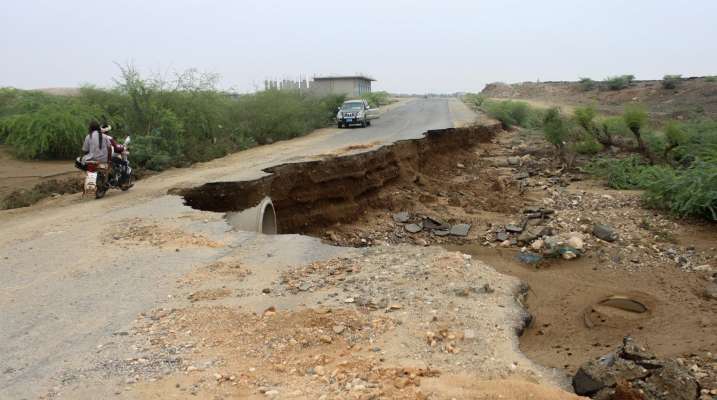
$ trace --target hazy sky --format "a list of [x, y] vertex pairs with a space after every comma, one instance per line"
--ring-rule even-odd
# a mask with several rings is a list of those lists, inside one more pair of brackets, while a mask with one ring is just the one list
[[68, 87], [86, 83], [108, 86], [119, 71], [114, 63], [132, 63], [142, 71], [166, 74], [192, 67], [222, 75], [221, 86], [250, 92], [266, 78], [317, 74], [366, 72], [378, 79], [373, 88], [404, 93], [479, 91], [485, 83], [496, 81], [570, 80], [584, 75], [598, 80], [610, 75], [631, 73], [642, 79], [661, 78], [664, 74], [717, 75], [717, 0], [670, 1], [662, 0], [565, 0], [521, 1], [489, 0], [432, 1], [416, 0], [247, 1], [213, 0], [114, 0], [3, 0], [0, 15], [0, 85], [23, 88]]

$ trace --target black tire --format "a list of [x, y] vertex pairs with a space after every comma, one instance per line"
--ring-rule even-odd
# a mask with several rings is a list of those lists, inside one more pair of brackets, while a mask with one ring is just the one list
[[337, 126], [339, 129], [343, 128], [343, 125], [340, 121], [339, 123], [338, 121]]
[[364, 119], [361, 123], [361, 127], [364, 128], [368, 127], [367, 126], [367, 123]]
[[122, 191], [126, 191], [130, 189], [134, 184], [135, 179], [134, 176], [135, 175], [130, 174], [130, 175], [126, 182], [121, 185], [120, 188]]
[[96, 199], [100, 199], [104, 197], [107, 192], [109, 188], [105, 178], [103, 174], [99, 173], [98, 172], [97, 180], [97, 184], [95, 194]]
[[368, 125], [366, 126], [371, 126], [371, 122], [369, 119], [366, 124]]

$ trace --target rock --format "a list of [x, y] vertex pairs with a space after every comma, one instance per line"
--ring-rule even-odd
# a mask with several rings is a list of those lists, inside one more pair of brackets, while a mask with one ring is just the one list
[[448, 230], [450, 229], [450, 225], [444, 223], [429, 217], [425, 217], [422, 222], [422, 226], [424, 229], [431, 230]]
[[396, 222], [400, 223], [404, 223], [408, 222], [410, 218], [410, 214], [407, 212], [398, 212], [400, 213], [393, 214], [393, 220]]
[[467, 236], [469, 231], [471, 228], [471, 224], [457, 224], [452, 226], [450, 230], [450, 234], [454, 236], [459, 236], [463, 237]]
[[435, 235], [440, 237], [447, 236], [451, 233], [451, 231], [446, 229], [435, 229], [431, 232]]
[[524, 229], [520, 226], [513, 224], [507, 224], [505, 228], [507, 232], [516, 233], [521, 233], [523, 230]]
[[456, 164], [457, 168], [462, 169], [466, 168], [465, 167], [465, 165], [461, 163], [458, 163]]
[[272, 291], [271, 290], [270, 288], [264, 288], [263, 290], [262, 288], [262, 293], [267, 294], [268, 294]]
[[412, 233], [417, 233], [423, 230], [423, 227], [419, 224], [406, 224], [408, 225], [404, 225], [404, 228], [407, 232]]
[[505, 240], [500, 243], [501, 248], [502, 247], [509, 247], [513, 244], [512, 243], [510, 240]]
[[311, 288], [311, 284], [306, 282], [304, 282], [299, 285], [299, 290], [303, 291], [307, 291]]
[[543, 247], [544, 245], [544, 241], [539, 239], [537, 240], [536, 240], [531, 244], [531, 248], [536, 251], [540, 251]]
[[530, 176], [528, 172], [520, 172], [514, 175], [514, 179], [519, 180], [527, 179]]
[[507, 160], [508, 165], [513, 166], [519, 166], [521, 163], [521, 158], [516, 156], [511, 156], [513, 157], [508, 157]]
[[504, 231], [501, 231], [496, 234], [496, 241], [501, 241], [501, 242], [509, 239], [509, 235], [508, 233]]
[[[583, 364], [573, 378], [573, 386], [577, 394], [590, 396], [594, 399], [659, 399], [694, 400], [698, 398], [699, 392], [699, 384], [694, 376], [676, 360], [659, 360], [651, 353], [634, 342], [632, 338], [624, 337], [622, 346], [615, 352]], [[626, 395], [640, 393], [639, 397]]]
[[465, 329], [463, 335], [464, 339], [469, 340], [475, 339], [477, 336], [475, 330], [471, 329]]
[[277, 396], [279, 395], [279, 391], [277, 390], [269, 390], [263, 393], [268, 397], [272, 398]]
[[545, 227], [539, 226], [535, 226], [529, 228], [524, 231], [518, 236], [517, 240], [527, 243], [539, 238], [543, 233]]
[[609, 242], [613, 242], [618, 239], [618, 235], [611, 226], [603, 224], [595, 224], [592, 231], [593, 235], [605, 241]]
[[418, 238], [414, 240], [414, 243], [419, 246], [424, 246], [424, 247], [429, 245], [428, 241], [425, 241], [427, 240], [420, 238]]
[[704, 294], [703, 292], [704, 297], [710, 300], [717, 300], [717, 282], [711, 282], [705, 287]]
[[673, 400], [693, 400], [698, 398], [699, 386], [695, 378], [683, 367], [673, 361], [667, 361], [664, 366], [658, 370], [645, 380], [644, 384], [637, 384], [648, 396], [646, 398], [653, 398], [657, 399], [662, 398]]
[[535, 264], [539, 263], [542, 259], [541, 255], [529, 252], [520, 252], [516, 257], [518, 260], [524, 263], [529, 264]]
[[343, 325], [335, 325], [333, 328], [334, 333], [339, 334], [343, 333], [344, 329], [345, 331], [345, 326]]
[[567, 250], [561, 254], [562, 258], [566, 260], [569, 260], [577, 258], [577, 254], [569, 250]]
[[589, 361], [581, 366], [573, 378], [573, 386], [577, 395], [592, 395], [607, 387], [612, 387], [616, 385], [618, 379], [631, 380], [647, 377], [650, 374], [648, 370], [631, 361], [620, 359], [617, 355], [613, 353], [595, 360]]
[[331, 336], [325, 335], [323, 335], [319, 338], [321, 342], [326, 343], [332, 343], [332, 339]]
[[581, 237], [580, 237], [576, 235], [571, 237], [567, 240], [566, 244], [569, 246], [578, 250], [583, 250], [584, 246], [584, 243]]

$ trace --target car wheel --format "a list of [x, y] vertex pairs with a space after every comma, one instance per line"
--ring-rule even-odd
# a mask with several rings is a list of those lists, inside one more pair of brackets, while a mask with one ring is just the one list
[[339, 129], [343, 128], [343, 125], [340, 121], [339, 123], [338, 121], [337, 126]]
[[367, 126], [371, 126], [371, 122], [369, 119], [366, 123]]
[[361, 126], [362, 128], [366, 128], [367, 124], [367, 123], [365, 120], [361, 122]]

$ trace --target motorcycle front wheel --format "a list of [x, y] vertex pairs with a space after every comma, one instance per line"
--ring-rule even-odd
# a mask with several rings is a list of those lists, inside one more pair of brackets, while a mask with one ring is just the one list
[[128, 190], [133, 186], [134, 186], [134, 182], [135, 180], [134, 175], [130, 174], [128, 178], [120, 185], [120, 189], [123, 191], [127, 191]]

